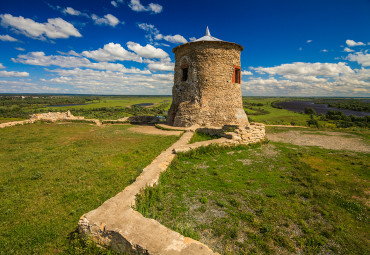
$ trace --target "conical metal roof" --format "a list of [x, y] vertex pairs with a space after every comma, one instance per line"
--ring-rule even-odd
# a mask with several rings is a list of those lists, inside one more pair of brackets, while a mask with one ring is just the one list
[[193, 41], [193, 42], [202, 41], [224, 41], [222, 40], [221, 40], [212, 36], [211, 35], [208, 27], [207, 25], [205, 36], [202, 37]]

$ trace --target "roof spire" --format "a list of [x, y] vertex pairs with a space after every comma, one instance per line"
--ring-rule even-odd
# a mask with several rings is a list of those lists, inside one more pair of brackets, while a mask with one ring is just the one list
[[205, 36], [211, 36], [208, 26], [207, 25]]

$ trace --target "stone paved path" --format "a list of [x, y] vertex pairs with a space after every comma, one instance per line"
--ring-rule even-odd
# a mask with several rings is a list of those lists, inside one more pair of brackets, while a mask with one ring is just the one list
[[87, 235], [94, 241], [103, 245], [112, 247], [116, 251], [126, 254], [174, 254], [195, 255], [216, 254], [205, 245], [197, 241], [182, 235], [165, 227], [155, 220], [146, 218], [132, 208], [135, 203], [136, 195], [143, 189], [148, 186], [152, 186], [158, 182], [161, 172], [165, 171], [175, 156], [174, 149], [184, 146], [189, 142], [193, 134], [192, 132], [185, 132], [179, 140], [169, 148], [158, 156], [151, 164], [146, 167], [136, 181], [114, 197], [106, 201], [98, 208], [80, 217], [79, 226], [80, 233]]

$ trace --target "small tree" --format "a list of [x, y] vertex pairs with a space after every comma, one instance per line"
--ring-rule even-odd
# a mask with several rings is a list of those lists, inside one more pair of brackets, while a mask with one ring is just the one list
[[310, 120], [307, 121], [308, 126], [312, 126], [311, 125], [317, 128], [319, 127], [319, 124], [317, 120], [315, 119], [314, 118], [312, 114], [310, 117]]
[[313, 115], [317, 113], [316, 112], [312, 107], [306, 107], [304, 111], [305, 114]]

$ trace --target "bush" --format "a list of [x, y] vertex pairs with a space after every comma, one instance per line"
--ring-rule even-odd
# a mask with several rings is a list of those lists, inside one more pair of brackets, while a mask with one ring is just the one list
[[316, 111], [311, 107], [306, 107], [304, 111], [305, 114], [312, 115], [316, 114]]

